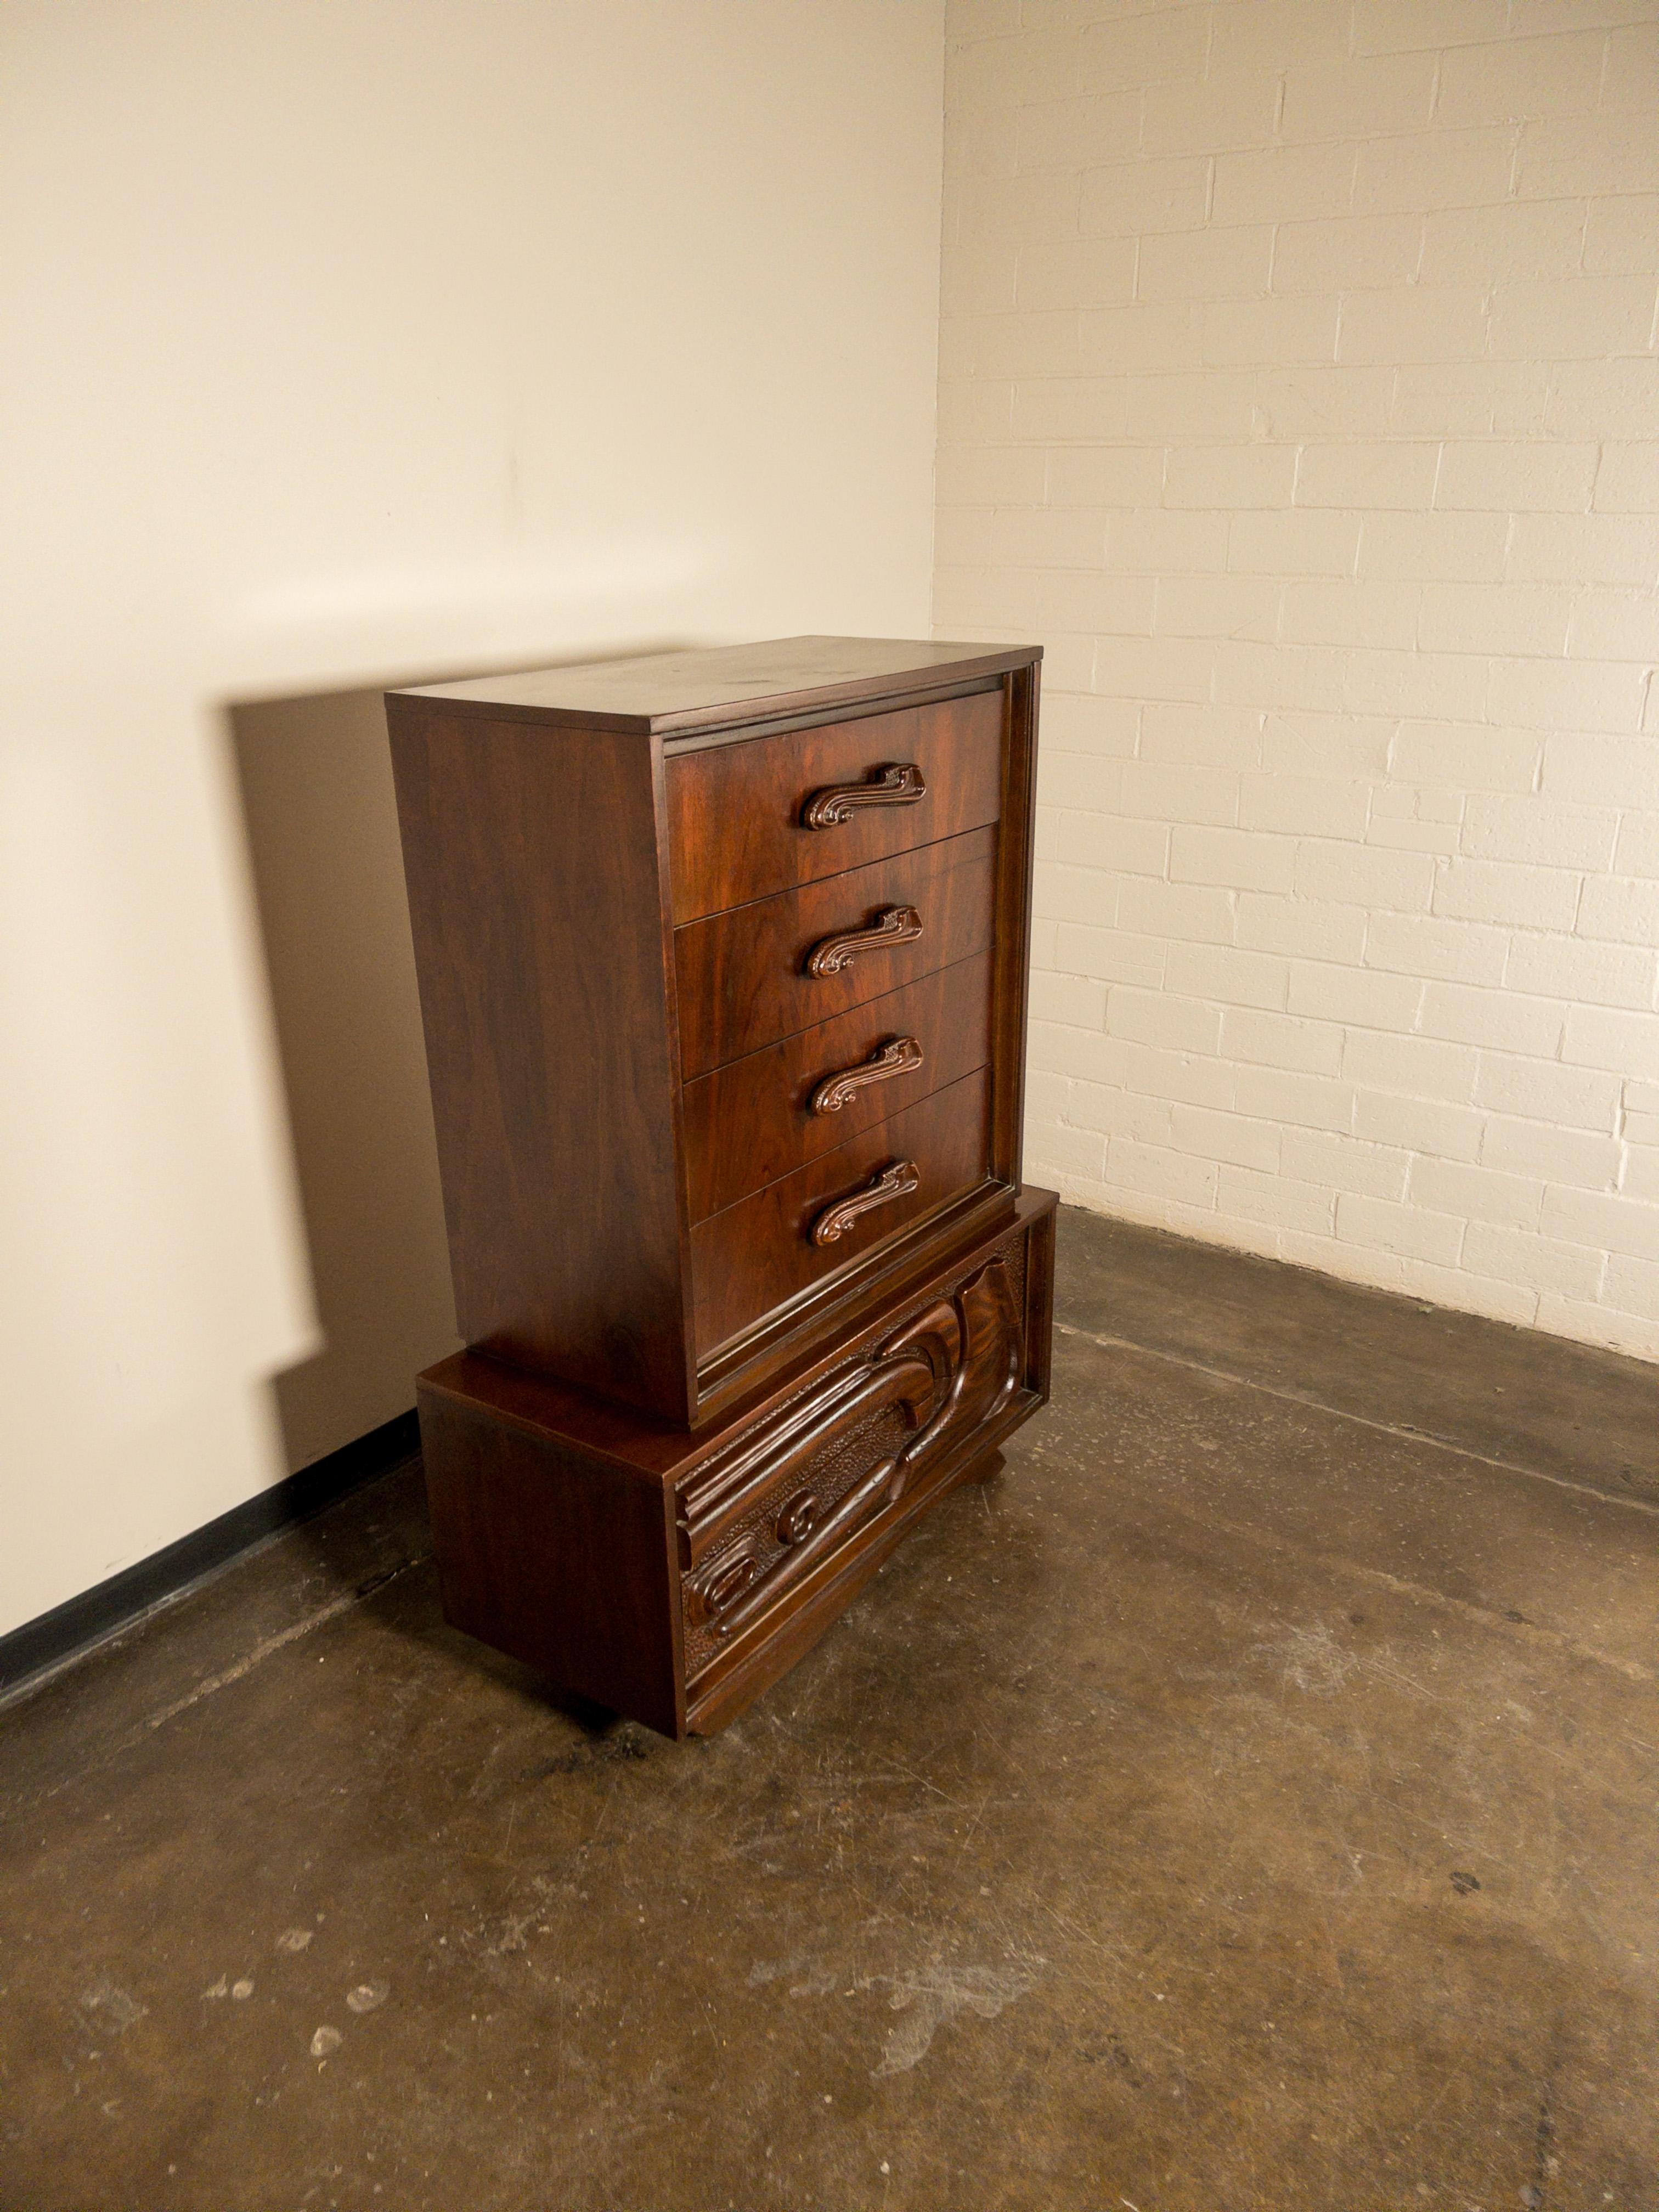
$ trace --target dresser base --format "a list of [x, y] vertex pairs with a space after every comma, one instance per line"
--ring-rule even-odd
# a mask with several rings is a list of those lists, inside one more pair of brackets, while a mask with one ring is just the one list
[[927, 1509], [956, 1484], [994, 1474], [1003, 1441], [1048, 1396], [1054, 1197], [1027, 1188], [998, 1224], [907, 1267], [891, 1297], [853, 1334], [717, 1423], [692, 1432], [646, 1419], [563, 1385], [465, 1352], [427, 1372], [417, 1385], [422, 1437], [444, 1610], [450, 1623], [540, 1670], [563, 1686], [673, 1736], [714, 1732], [744, 1710], [822, 1636]]

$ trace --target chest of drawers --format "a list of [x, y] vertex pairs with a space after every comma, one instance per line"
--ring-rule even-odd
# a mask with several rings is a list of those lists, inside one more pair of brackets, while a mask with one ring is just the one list
[[989, 1471], [1001, 1440], [1047, 1397], [1054, 1200], [1018, 1181], [1039, 650], [812, 637], [392, 692], [387, 708], [459, 1328], [470, 1348], [422, 1376], [416, 1387], [436, 1554], [447, 1617], [580, 1693], [673, 1735], [719, 1727], [811, 1644], [927, 1506], [956, 1481]]

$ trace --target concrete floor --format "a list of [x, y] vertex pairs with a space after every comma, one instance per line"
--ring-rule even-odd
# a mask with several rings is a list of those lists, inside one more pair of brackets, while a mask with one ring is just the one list
[[795, 1674], [720, 1739], [680, 1747], [575, 1710], [441, 1624], [414, 1468], [349, 1500], [0, 1716], [0, 2203], [9, 2212], [252, 2212], [311, 2206], [446, 2212], [1298, 2212], [1659, 2206], [1659, 1371], [1066, 1213], [1054, 1404], [1010, 1447], [1006, 1476], [949, 1499]]

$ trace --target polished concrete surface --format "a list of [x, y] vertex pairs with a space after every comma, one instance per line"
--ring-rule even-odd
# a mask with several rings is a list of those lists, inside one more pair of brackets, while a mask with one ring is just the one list
[[678, 1747], [568, 1704], [441, 1623], [415, 1468], [364, 1491], [0, 1714], [0, 2205], [8, 2212], [227, 2212], [380, 2205], [405, 2212], [1386, 2212], [1659, 2206], [1659, 1371], [1066, 1212], [1054, 1401], [1009, 1447], [1005, 1475], [949, 1498], [796, 1673], [719, 1739]]

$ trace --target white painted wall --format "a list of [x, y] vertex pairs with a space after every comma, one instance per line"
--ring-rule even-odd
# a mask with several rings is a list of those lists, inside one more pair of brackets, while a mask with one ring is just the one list
[[1092, 1206], [1654, 1358], [1659, 1350], [1659, 6], [1638, 0], [950, 0], [936, 629], [944, 635], [1035, 636], [1047, 644], [1038, 943], [1026, 1170]]
[[[931, 557], [942, 37], [939, 9], [920, 0], [577, 0], [556, 6], [434, 0], [247, 7], [240, 0], [14, 0], [0, 21], [0, 413], [6, 520], [0, 883], [5, 1428], [0, 1631], [33, 1616], [254, 1492], [283, 1471], [264, 1376], [317, 1346], [224, 729], [226, 702], [685, 641], [826, 629], [925, 633]], [[301, 1458], [347, 1438], [364, 1387], [349, 1379], [307, 1400]], [[431, 1307], [410, 1304], [410, 1370]]]

